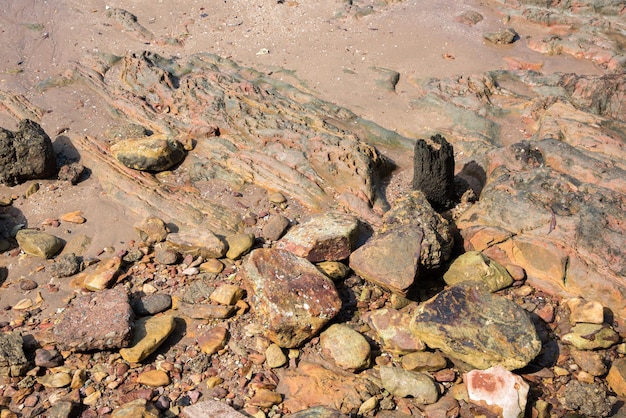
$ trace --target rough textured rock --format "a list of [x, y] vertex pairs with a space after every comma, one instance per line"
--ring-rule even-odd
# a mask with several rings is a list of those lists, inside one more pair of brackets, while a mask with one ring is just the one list
[[55, 236], [44, 232], [32, 229], [20, 229], [16, 235], [16, 239], [21, 249], [27, 254], [47, 259], [52, 257], [60, 251], [63, 246], [63, 241]]
[[383, 387], [390, 393], [399, 397], [406, 397], [411, 396], [418, 404], [431, 404], [436, 402], [439, 398], [439, 390], [437, 385], [428, 374], [408, 371], [401, 368], [390, 366], [382, 366], [380, 369], [380, 374]]
[[283, 215], [277, 214], [272, 214], [269, 218], [262, 230], [262, 237], [270, 241], [277, 241], [282, 237], [289, 227], [290, 223], [289, 219]]
[[80, 271], [80, 259], [73, 253], [67, 253], [59, 256], [55, 258], [54, 263], [49, 269], [51, 276], [56, 277], [68, 277], [74, 275]]
[[243, 264], [244, 281], [248, 294], [248, 299], [268, 338], [282, 347], [289, 348], [296, 347], [309, 338], [317, 334], [326, 323], [335, 317], [341, 307], [341, 302], [333, 282], [308, 261], [298, 257], [287, 251], [270, 249], [257, 249], [250, 254]]
[[119, 351], [121, 356], [127, 361], [133, 363], [139, 362], [143, 360], [156, 350], [160, 345], [171, 333], [175, 327], [174, 317], [170, 315], [162, 315], [158, 316], [144, 317], [139, 319], [134, 322], [132, 338], [127, 348], [123, 348]]
[[156, 294], [146, 295], [131, 301], [131, 306], [134, 312], [138, 316], [145, 316], [154, 315], [169, 309], [172, 305], [172, 298], [170, 295], [162, 293], [154, 293]]
[[344, 418], [348, 417], [337, 410], [330, 408], [322, 406], [319, 406], [311, 408], [291, 414], [286, 415], [285, 418]]
[[[204, 197], [202, 182], [216, 180], [235, 185], [246, 183], [281, 192], [307, 206], [320, 208], [336, 202], [337, 197], [351, 208], [372, 218], [378, 217], [371, 208], [387, 205], [379, 188], [380, 179], [393, 165], [378, 153], [375, 146], [381, 144], [409, 147], [409, 140], [361, 119], [349, 111], [318, 99], [296, 88], [252, 69], [240, 67], [233, 61], [208, 54], [192, 55], [186, 62], [166, 58], [150, 52], [130, 53], [114, 61], [93, 66], [89, 61], [99, 61], [99, 57], [91, 57], [75, 67], [76, 77], [84, 80], [133, 123], [140, 124], [159, 135], [196, 145], [172, 176], [183, 176], [180, 185], [190, 181], [200, 192], [190, 201], [186, 190], [172, 188], [166, 193], [158, 192], [162, 185], [158, 178], [142, 178], [120, 166], [109, 154], [107, 142], [100, 138], [80, 138], [81, 145], [91, 150], [86, 157], [106, 189], [137, 209], [141, 208], [165, 219], [176, 219], [180, 222], [205, 225], [217, 233], [241, 230], [241, 217], [234, 210], [215, 203]], [[137, 112], [133, 114], [123, 111], [130, 108]]]
[[471, 251], [463, 254], [455, 259], [444, 274], [444, 281], [449, 285], [453, 285], [465, 281], [474, 280], [486, 283], [490, 291], [494, 292], [507, 287], [513, 283], [513, 279], [507, 270], [498, 263], [490, 259], [479, 252]]
[[226, 243], [212, 232], [208, 230], [200, 229], [194, 229], [192, 230], [168, 234], [167, 239], [167, 243], [175, 250], [183, 254], [190, 254], [195, 256], [199, 255], [205, 258], [221, 258], [227, 253], [227, 247]]
[[137, 223], [134, 227], [138, 234], [141, 240], [150, 245], [161, 242], [165, 240], [169, 231], [164, 221], [158, 217], [150, 216]]
[[609, 416], [613, 406], [613, 401], [609, 399], [606, 391], [603, 386], [597, 383], [585, 383], [575, 380], [570, 380], [567, 384], [563, 386], [557, 395], [565, 408], [585, 416], [594, 417], [604, 417]]
[[320, 334], [320, 344], [323, 355], [334, 362], [338, 366], [345, 370], [356, 371], [368, 367], [370, 363], [370, 345], [363, 335], [344, 324], [334, 324]]
[[122, 285], [111, 289], [91, 294], [87, 294], [76, 297], [62, 313], [53, 330], [58, 346], [63, 350], [89, 351], [94, 350], [116, 350], [129, 345], [131, 334], [133, 313], [129, 303], [127, 291]]
[[356, 387], [364, 381], [359, 376], [348, 372], [344, 373], [329, 370], [318, 364], [302, 361], [297, 368], [280, 369], [276, 371], [279, 381], [276, 391], [284, 395], [284, 404], [287, 409], [293, 412], [303, 411], [312, 406], [321, 405], [334, 408], [344, 413], [348, 413], [359, 408], [363, 400]]
[[133, 417], [142, 418], [158, 418], [160, 415], [159, 410], [150, 402], [143, 398], [139, 398], [122, 405], [114, 410], [111, 415], [111, 418], [129, 418]]
[[609, 326], [601, 324], [578, 323], [570, 330], [572, 331], [562, 336], [561, 340], [572, 345], [581, 350], [591, 350], [601, 348], [608, 348], [615, 344], [619, 341], [619, 334]]
[[54, 176], [57, 170], [56, 158], [50, 138], [38, 123], [25, 119], [20, 122], [18, 130], [14, 132], [0, 127], [0, 183], [12, 186], [33, 179], [42, 179]]
[[498, 365], [510, 370], [518, 369], [525, 366], [536, 357], [542, 348], [534, 326], [523, 309], [516, 304], [500, 296], [491, 293], [482, 285], [471, 282], [464, 282], [444, 290], [417, 308], [411, 323], [411, 330], [431, 348], [438, 348], [448, 356], [461, 360], [476, 368], [483, 369]]
[[235, 234], [232, 234], [225, 237], [226, 242], [228, 246], [228, 250], [225, 256], [232, 260], [236, 260], [240, 258], [245, 254], [248, 253], [253, 246], [255, 241], [254, 235], [250, 233], [239, 233]]
[[570, 313], [569, 319], [572, 324], [581, 323], [585, 323], [600, 324], [604, 323], [605, 316], [604, 311], [604, 307], [599, 302], [587, 301], [581, 298], [571, 298], [563, 301], [563, 304], [569, 309]]
[[345, 213], [329, 212], [324, 214], [313, 217], [308, 221], [293, 227], [289, 231], [277, 244], [277, 248], [289, 251], [312, 262], [345, 260], [355, 247], [358, 236], [358, 219]]
[[520, 418], [525, 416], [527, 397], [529, 390], [529, 385], [519, 376], [512, 373], [500, 366], [495, 366], [485, 370], [472, 370], [464, 375], [464, 380], [468, 393], [469, 401], [484, 406], [493, 413], [504, 418]]
[[382, 344], [385, 349], [397, 354], [404, 354], [423, 350], [426, 348], [423, 341], [410, 332], [411, 315], [405, 312], [389, 308], [383, 308], [378, 310], [366, 313], [363, 318], [377, 334], [379, 339], [378, 342]]
[[423, 192], [431, 205], [436, 209], [441, 210], [450, 207], [453, 203], [455, 195], [454, 184], [454, 172], [455, 170], [453, 146], [442, 136], [438, 134], [433, 136], [428, 140], [420, 139], [416, 141], [414, 149], [414, 173], [412, 186], [414, 190], [419, 190]]
[[400, 295], [406, 295], [408, 291], [413, 285], [418, 275], [422, 245], [424, 234], [420, 228], [410, 225], [402, 225], [384, 233], [374, 236], [350, 255], [349, 266], [356, 274], [369, 281]]
[[10, 377], [22, 376], [29, 368], [29, 364], [24, 352], [23, 345], [23, 337], [18, 333], [3, 333], [0, 337], [0, 375]]
[[484, 38], [492, 43], [497, 44], [508, 44], [512, 43], [519, 38], [518, 34], [511, 27], [506, 29], [495, 32], [491, 32], [484, 34]]
[[226, 418], [244, 418], [247, 416], [238, 412], [234, 409], [223, 402], [215, 400], [204, 400], [193, 405], [186, 407], [181, 413], [181, 418], [211, 418], [215, 417]]
[[618, 396], [626, 396], [626, 358], [621, 358], [615, 360], [612, 364], [608, 374], [606, 378], [609, 386]]
[[111, 146], [111, 152], [116, 159], [127, 167], [141, 171], [158, 172], [167, 170], [184, 159], [184, 150], [182, 144], [174, 140], [158, 135], [142, 138], [131, 138], [120, 141]]

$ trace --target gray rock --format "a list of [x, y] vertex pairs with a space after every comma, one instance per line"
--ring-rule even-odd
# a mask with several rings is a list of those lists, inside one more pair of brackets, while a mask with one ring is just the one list
[[164, 221], [158, 217], [150, 216], [135, 224], [134, 227], [142, 241], [150, 245], [164, 241], [168, 235], [169, 231]]
[[277, 244], [277, 248], [289, 251], [312, 262], [344, 260], [349, 256], [357, 241], [359, 223], [356, 217], [344, 213], [334, 212], [328, 212], [321, 215], [315, 216], [303, 223], [293, 227], [289, 231]]
[[380, 375], [383, 387], [390, 393], [399, 397], [413, 397], [418, 404], [431, 404], [436, 402], [439, 398], [439, 390], [437, 385], [429, 375], [425, 373], [407, 371], [397, 367], [389, 366], [382, 366], [380, 369]]
[[484, 38], [492, 43], [497, 44], [510, 44], [514, 42], [519, 38], [518, 34], [511, 27], [506, 29], [495, 32], [490, 32], [483, 35]]
[[61, 354], [58, 350], [54, 349], [37, 349], [35, 352], [35, 365], [39, 367], [50, 368], [57, 367], [63, 364], [64, 360]]
[[446, 356], [458, 359], [478, 369], [485, 369], [499, 364], [510, 371], [525, 366], [537, 356], [542, 346], [534, 326], [525, 311], [518, 305], [503, 297], [493, 294], [483, 285], [473, 282], [464, 282], [444, 290], [417, 308], [411, 323], [411, 331], [424, 341], [430, 348], [439, 348]]
[[118, 142], [111, 146], [111, 152], [118, 161], [127, 167], [141, 171], [158, 172], [167, 170], [184, 159], [185, 153], [182, 144], [177, 141], [156, 135], [151, 137], [126, 139]]
[[248, 293], [248, 300], [268, 338], [283, 348], [294, 348], [318, 333], [322, 327], [337, 315], [342, 304], [333, 282], [308, 261], [284, 250], [270, 249], [255, 249], [243, 263], [244, 284]]
[[291, 414], [285, 415], [285, 418], [347, 418], [347, 415], [342, 414], [341, 412], [334, 409], [322, 406], [316, 406], [308, 409]]
[[133, 312], [130, 306], [127, 292], [124, 286], [118, 286], [113, 288], [79, 296], [72, 300], [69, 305], [61, 314], [53, 329], [57, 344], [62, 350], [75, 350], [81, 352], [92, 350], [115, 350], [127, 346], [131, 338]]
[[174, 249], [183, 254], [189, 254], [195, 256], [199, 255], [205, 258], [221, 258], [226, 254], [227, 248], [226, 243], [209, 230], [197, 228], [197, 229], [168, 234], [166, 242]]
[[73, 185], [77, 184], [85, 172], [85, 167], [81, 164], [76, 162], [72, 162], [74, 163], [65, 164], [59, 168], [57, 176], [58, 180], [70, 182]]
[[33, 229], [20, 229], [16, 235], [16, 239], [21, 249], [27, 254], [47, 259], [52, 257], [62, 249], [63, 245], [63, 241], [59, 238], [53, 235]]
[[158, 243], [154, 248], [154, 258], [157, 263], [165, 265], [172, 265], [177, 263], [179, 259], [179, 255], [178, 252], [171, 248], [166, 244]]
[[277, 214], [272, 214], [269, 218], [266, 224], [263, 228], [261, 234], [264, 239], [271, 241], [277, 241], [282, 237], [289, 227], [290, 223], [289, 219], [283, 215]]
[[420, 228], [412, 225], [402, 225], [387, 232], [374, 236], [350, 255], [349, 266], [356, 274], [369, 281], [400, 295], [405, 295], [414, 283], [420, 266], [421, 251], [424, 234]]
[[323, 355], [331, 360], [338, 366], [345, 370], [356, 371], [363, 369], [369, 366], [370, 362], [370, 345], [363, 335], [344, 324], [334, 324], [320, 334], [320, 345]]
[[560, 390], [557, 396], [564, 407], [569, 410], [590, 417], [604, 417], [609, 416], [613, 406], [614, 401], [611, 400], [603, 386], [598, 383], [585, 383], [572, 379]]
[[180, 414], [181, 418], [214, 418], [218, 417], [223, 418], [244, 418], [247, 416], [240, 413], [231, 407], [224, 403], [216, 400], [204, 400], [193, 405], [184, 408]]
[[54, 264], [50, 267], [49, 271], [51, 276], [56, 277], [68, 277], [74, 275], [80, 271], [81, 260], [73, 253], [67, 253], [59, 256], [54, 260]]
[[131, 302], [131, 306], [134, 312], [138, 316], [145, 316], [154, 315], [169, 309], [172, 305], [172, 299], [170, 295], [162, 293], [156, 293], [154, 294], [144, 296], [138, 299], [133, 299]]
[[18, 333], [15, 332], [11, 333], [4, 333], [0, 335], [0, 375], [10, 377], [22, 376], [29, 368], [28, 361], [25, 355], [23, 347], [23, 337]]
[[56, 157], [49, 137], [38, 123], [25, 119], [20, 122], [17, 132], [13, 132], [0, 127], [0, 183], [12, 186], [33, 179], [43, 179], [48, 178], [56, 174]]

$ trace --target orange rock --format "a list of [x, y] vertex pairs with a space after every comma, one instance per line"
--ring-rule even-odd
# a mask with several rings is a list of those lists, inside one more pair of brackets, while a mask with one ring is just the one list
[[62, 221], [77, 224], [82, 224], [86, 222], [86, 220], [83, 215], [82, 211], [78, 210], [61, 215], [60, 218]]

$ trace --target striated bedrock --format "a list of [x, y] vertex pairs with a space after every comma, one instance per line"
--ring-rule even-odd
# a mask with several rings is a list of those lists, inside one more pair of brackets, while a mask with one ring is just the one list
[[[76, 76], [84, 80], [116, 110], [122, 124], [138, 124], [159, 137], [171, 142], [177, 141], [192, 149], [174, 173], [182, 184], [187, 183], [200, 189], [206, 182], [223, 181], [237, 188], [244, 184], [252, 184], [288, 195], [308, 207], [321, 208], [341, 202], [373, 218], [379, 217], [387, 205], [379, 188], [381, 179], [394, 165], [377, 150], [376, 146], [397, 146], [410, 149], [411, 141], [371, 123], [360, 119], [350, 111], [320, 100], [305, 92], [255, 70], [238, 66], [232, 61], [208, 54], [198, 54], [181, 63], [149, 52], [142, 52], [103, 62], [104, 58], [76, 67]], [[82, 145], [101, 155], [101, 162], [93, 158], [96, 173], [108, 162], [108, 168], [119, 169], [109, 161], [108, 148], [120, 147], [102, 138], [88, 138]]]

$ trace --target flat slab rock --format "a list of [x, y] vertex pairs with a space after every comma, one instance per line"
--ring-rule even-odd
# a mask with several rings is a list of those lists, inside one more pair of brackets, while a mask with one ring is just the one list
[[499, 365], [509, 370], [519, 369], [525, 366], [537, 356], [542, 346], [534, 326], [527, 314], [521, 307], [505, 298], [489, 292], [485, 285], [472, 282], [464, 282], [444, 290], [418, 307], [410, 325], [412, 331], [431, 348], [437, 348], [450, 357], [458, 359], [478, 369], [486, 369], [495, 365]]
[[23, 337], [18, 333], [8, 333], [0, 335], [0, 376], [14, 377], [23, 375], [29, 368], [29, 364], [24, 352], [23, 345]]
[[244, 284], [247, 289], [249, 301], [268, 338], [280, 346], [286, 348], [298, 347], [301, 343], [317, 334], [325, 324], [336, 316], [342, 304], [333, 282], [316, 268], [312, 263], [285, 250], [269, 249], [257, 249], [250, 253], [243, 265]]
[[132, 320], [134, 315], [130, 305], [127, 291], [122, 285], [111, 289], [79, 296], [72, 300], [69, 305], [62, 313], [53, 330], [58, 346], [62, 350], [75, 350], [80, 352], [94, 350], [116, 350], [127, 346], [131, 340]]

